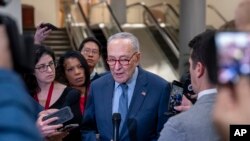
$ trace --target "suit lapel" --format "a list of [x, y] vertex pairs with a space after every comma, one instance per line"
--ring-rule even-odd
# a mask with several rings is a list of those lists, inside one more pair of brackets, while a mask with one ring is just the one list
[[110, 74], [110, 78], [111, 79], [107, 80], [106, 84], [103, 88], [103, 89], [100, 90], [102, 95], [103, 96], [101, 100], [103, 100], [103, 108], [105, 109], [105, 113], [102, 114], [105, 115], [106, 119], [106, 120], [108, 127], [107, 129], [110, 129], [111, 134], [112, 132], [113, 127], [112, 124], [112, 104], [114, 89], [114, 81], [111, 75]]
[[147, 83], [147, 79], [144, 71], [140, 68], [137, 70], [139, 70], [137, 79], [135, 87], [132, 98], [129, 108], [128, 115], [127, 117], [136, 116], [137, 113], [142, 105], [147, 94], [147, 88], [146, 90]]

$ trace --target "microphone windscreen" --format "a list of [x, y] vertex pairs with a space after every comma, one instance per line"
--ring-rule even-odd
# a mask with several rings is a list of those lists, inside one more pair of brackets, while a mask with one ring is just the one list
[[118, 121], [116, 120], [121, 120], [121, 116], [120, 113], [114, 113], [112, 117], [112, 120]]

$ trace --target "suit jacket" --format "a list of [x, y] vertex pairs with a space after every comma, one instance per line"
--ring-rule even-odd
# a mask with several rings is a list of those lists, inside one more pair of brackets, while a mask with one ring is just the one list
[[1, 94], [0, 103], [0, 114], [1, 112], [0, 121], [0, 130], [1, 128], [0, 136], [0, 140], [3, 141], [41, 141], [42, 139], [40, 134], [35, 124], [37, 113], [40, 112], [35, 110], [40, 110], [38, 106], [34, 100], [32, 102], [32, 99], [27, 92], [22, 82], [18, 76], [14, 73], [10, 71], [0, 69], [0, 96]]
[[[127, 116], [126, 123], [127, 128], [120, 133], [120, 141], [130, 140], [133, 141], [142, 141], [157, 140], [160, 132], [168, 118], [166, 115], [168, 105], [170, 88], [169, 83], [156, 75], [139, 68], [138, 71], [138, 75], [135, 87]], [[110, 73], [109, 73], [96, 80], [91, 84], [90, 93], [86, 108], [82, 129], [82, 136], [84, 141], [91, 141], [95, 140], [95, 129], [100, 135], [100, 140], [105, 141], [110, 141], [113, 137], [112, 112], [112, 101], [114, 90], [115, 81]]]
[[94, 77], [91, 79], [91, 82], [109, 73], [110, 72], [104, 72], [102, 73], [98, 74], [100, 73], [95, 73]]
[[185, 112], [179, 114], [170, 118], [166, 124], [165, 124], [160, 136], [159, 141], [218, 141], [220, 140], [218, 134], [216, 133], [214, 125], [212, 119], [212, 112], [213, 106], [215, 102], [216, 97], [216, 93], [211, 95], [205, 95], [200, 98], [191, 109]]
[[93, 81], [99, 78], [100, 76], [101, 78], [101, 75], [97, 73], [95, 73], [94, 77], [90, 80]]

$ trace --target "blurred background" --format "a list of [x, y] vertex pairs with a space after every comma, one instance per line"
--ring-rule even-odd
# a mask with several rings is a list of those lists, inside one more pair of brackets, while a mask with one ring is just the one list
[[207, 29], [219, 29], [224, 25], [231, 24], [234, 16], [234, 12], [236, 7], [240, 1], [238, 0], [148, 0], [62, 0], [1, 0], [7, 5], [4, 7], [0, 7], [0, 12], [14, 17], [19, 27], [20, 33], [27, 34], [34, 34], [37, 26], [41, 22], [50, 23], [60, 28], [61, 30], [53, 31], [43, 43], [52, 47], [56, 54], [57, 58], [67, 50], [77, 50], [82, 40], [90, 36], [94, 36], [101, 42], [104, 47], [104, 58], [97, 66], [97, 71], [101, 72], [105, 71], [105, 51], [107, 39], [112, 34], [125, 31], [130, 32], [137, 36], [140, 42], [142, 55], [141, 66], [150, 71], [157, 74], [170, 81], [181, 78], [179, 77], [188, 70], [188, 59], [189, 53], [188, 42], [197, 34]]

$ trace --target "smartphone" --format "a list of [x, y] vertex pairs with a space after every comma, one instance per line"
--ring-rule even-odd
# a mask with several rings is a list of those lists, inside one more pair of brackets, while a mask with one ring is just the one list
[[54, 30], [58, 30], [58, 28], [52, 24], [50, 23], [44, 23], [39, 26], [42, 28], [47, 27], [47, 30], [51, 30], [49, 29]]
[[243, 75], [250, 75], [250, 33], [246, 32], [220, 32], [216, 34], [215, 40], [217, 51], [218, 72], [218, 77], [217, 77], [219, 85], [220, 84], [234, 84], [238, 81], [240, 76]]
[[65, 126], [64, 127], [59, 129], [60, 132], [68, 132], [72, 131], [72, 130], [77, 128], [78, 126], [79, 128], [79, 124], [69, 124]]
[[58, 117], [59, 119], [50, 123], [49, 125], [53, 125], [62, 124], [72, 119], [73, 117], [72, 111], [71, 110], [69, 106], [65, 106], [67, 107], [62, 108], [58, 111], [49, 115], [46, 116], [42, 118], [43, 121], [54, 117]]
[[183, 93], [186, 97], [188, 99], [192, 102], [193, 105], [196, 101], [196, 98], [192, 98], [193, 95], [195, 95], [195, 91], [194, 93], [191, 82], [191, 77], [189, 72], [187, 72], [184, 77], [183, 77], [181, 82], [183, 85]]
[[168, 111], [168, 115], [172, 116], [177, 114], [180, 112], [176, 110], [173, 108], [176, 106], [182, 105], [181, 104], [183, 93], [183, 84], [179, 82], [174, 80], [172, 83], [172, 85], [170, 95], [169, 102]]

